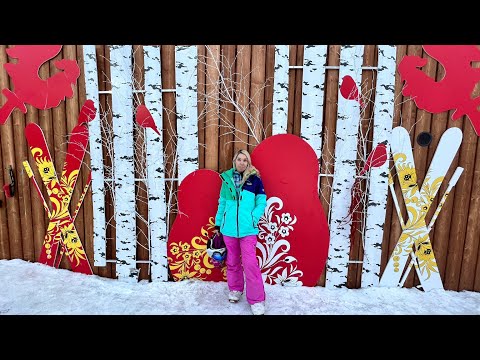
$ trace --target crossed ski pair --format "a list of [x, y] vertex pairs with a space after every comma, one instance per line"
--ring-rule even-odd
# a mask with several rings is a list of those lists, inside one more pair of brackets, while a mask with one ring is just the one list
[[[43, 132], [37, 124], [31, 123], [26, 126], [25, 135], [35, 162], [37, 166], [52, 205], [52, 210], [50, 211], [38, 187], [28, 162], [23, 162], [27, 172], [32, 180], [43, 202], [44, 207], [50, 219], [38, 262], [52, 266], [58, 266], [64, 251], [69, 261], [73, 271], [88, 274], [93, 274], [84, 249], [74, 224], [75, 219], [91, 180], [87, 181], [80, 200], [75, 210], [73, 219], [69, 211], [69, 205], [85, 153], [88, 140], [88, 127], [83, 123], [78, 125], [73, 129], [70, 139], [60, 181], [58, 179]], [[60, 242], [63, 246], [58, 261], [56, 259]]]
[[[435, 289], [444, 289], [429, 236], [429, 233], [449, 193], [458, 180], [464, 168], [458, 167], [450, 180], [446, 190], [428, 226], [426, 224], [425, 217], [458, 150], [462, 139], [462, 131], [457, 128], [451, 128], [446, 131], [441, 138], [421, 188], [419, 192], [412, 149], [409, 135], [406, 129], [402, 127], [395, 127], [392, 132], [391, 148], [402, 193], [408, 213], [408, 221], [404, 223], [393, 187], [393, 180], [389, 172], [389, 185], [402, 228], [402, 232], [380, 280], [380, 286], [402, 286], [412, 267], [414, 266], [424, 291]], [[401, 276], [410, 256], [411, 261], [403, 276]]]

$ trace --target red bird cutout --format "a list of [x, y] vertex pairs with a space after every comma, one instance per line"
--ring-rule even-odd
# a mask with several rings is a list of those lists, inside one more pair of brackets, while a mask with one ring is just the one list
[[480, 49], [474, 45], [423, 45], [423, 48], [428, 55], [442, 64], [445, 70], [445, 76], [438, 82], [419, 69], [427, 64], [427, 59], [416, 56], [404, 56], [399, 64], [398, 69], [401, 79], [406, 82], [402, 92], [404, 96], [411, 96], [417, 107], [432, 113], [438, 113], [453, 109], [452, 120], [456, 120], [467, 114], [476, 133], [480, 137], [480, 112], [477, 108], [480, 104], [480, 97], [470, 98], [476, 85], [480, 80], [480, 68], [472, 68], [472, 62], [480, 60]]
[[92, 100], [88, 99], [81, 108], [77, 123], [77, 125], [81, 125], [83, 123], [87, 123], [95, 119], [96, 113], [96, 109]]
[[136, 120], [136, 121], [139, 126], [143, 128], [150, 128], [156, 132], [159, 136], [161, 135], [157, 128], [157, 127], [153, 118], [151, 114], [145, 105], [140, 105], [137, 107]]
[[11, 58], [18, 59], [17, 63], [5, 63], [4, 67], [13, 82], [15, 89], [13, 92], [6, 88], [2, 90], [2, 93], [8, 100], [0, 110], [0, 125], [4, 124], [14, 109], [17, 108], [26, 113], [25, 102], [38, 109], [43, 110], [57, 107], [62, 100], [66, 97], [70, 98], [74, 95], [72, 87], [76, 82], [80, 74], [80, 70], [76, 61], [65, 59], [54, 62], [56, 69], [63, 70], [44, 80], [39, 77], [39, 70], [42, 64], [53, 58], [60, 52], [62, 45], [19, 45], [5, 50]]
[[358, 101], [361, 107], [363, 108], [364, 104], [359, 93], [358, 88], [355, 82], [351, 76], [347, 75], [343, 77], [341, 86], [340, 87], [340, 92], [343, 97], [348, 100], [353, 100]]

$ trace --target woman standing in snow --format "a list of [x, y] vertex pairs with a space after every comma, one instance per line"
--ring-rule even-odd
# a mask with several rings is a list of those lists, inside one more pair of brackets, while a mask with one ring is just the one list
[[233, 167], [220, 175], [222, 183], [215, 220], [215, 231], [222, 233], [227, 249], [227, 281], [229, 289], [229, 301], [234, 303], [239, 302], [246, 284], [246, 298], [254, 315], [263, 315], [265, 311], [265, 296], [264, 285], [256, 255], [256, 248], [259, 218], [263, 215], [266, 205], [266, 196], [259, 172], [252, 164], [250, 154], [245, 150], [238, 150], [233, 159]]

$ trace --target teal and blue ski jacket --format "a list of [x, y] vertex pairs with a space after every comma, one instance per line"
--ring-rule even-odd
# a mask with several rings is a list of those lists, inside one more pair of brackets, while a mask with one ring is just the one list
[[237, 194], [233, 178], [234, 168], [221, 173], [222, 184], [218, 204], [218, 208], [215, 219], [215, 224], [223, 235], [240, 238], [250, 235], [256, 235], [259, 233], [258, 224], [260, 218], [263, 214], [266, 206], [266, 196], [263, 184], [260, 178], [254, 170], [243, 184], [238, 196]]

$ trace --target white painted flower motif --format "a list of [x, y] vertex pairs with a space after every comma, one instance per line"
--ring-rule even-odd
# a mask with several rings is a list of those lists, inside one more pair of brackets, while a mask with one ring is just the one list
[[286, 226], [281, 226], [279, 232], [279, 234], [283, 237], [285, 237], [289, 235], [289, 228]]
[[264, 215], [260, 218], [259, 225], [259, 232], [258, 236], [261, 241], [257, 242], [257, 248], [261, 251], [261, 256], [257, 255], [262, 273], [263, 281], [269, 284], [280, 284], [284, 286], [302, 286], [303, 284], [299, 279], [304, 273], [297, 269], [297, 259], [289, 254], [290, 247], [290, 243], [287, 238], [294, 229], [293, 225], [297, 223], [297, 218], [289, 213], [275, 214], [276, 210], [281, 210], [283, 206], [283, 201], [277, 197], [272, 197], [267, 200], [267, 204]]
[[281, 215], [281, 219], [282, 223], [287, 224], [288, 224], [292, 221], [292, 217], [291, 217], [290, 213], [284, 213]]
[[269, 223], [268, 226], [268, 230], [272, 233], [276, 232], [278, 229], [278, 224], [276, 223]]
[[269, 244], [269, 245], [274, 243], [275, 241], [275, 236], [272, 234], [268, 234], [265, 238], [266, 243]]

